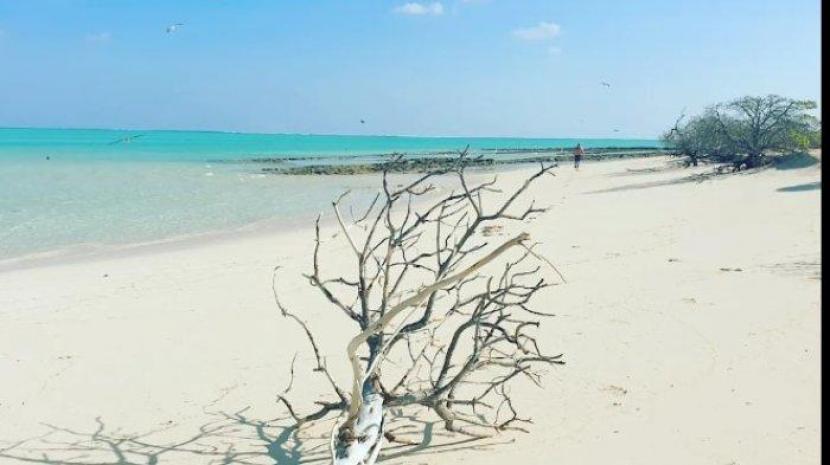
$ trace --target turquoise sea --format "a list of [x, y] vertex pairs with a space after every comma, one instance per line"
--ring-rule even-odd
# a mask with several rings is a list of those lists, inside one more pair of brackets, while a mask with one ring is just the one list
[[0, 129], [0, 261], [23, 256], [72, 250], [85, 250], [156, 241], [217, 231], [227, 231], [267, 222], [288, 226], [311, 218], [344, 189], [369, 192], [375, 189], [373, 177], [299, 177], [262, 174], [262, 159], [285, 159], [287, 163], [351, 162], [379, 157], [395, 152], [413, 155], [423, 155], [463, 149], [467, 144], [474, 153], [495, 149], [534, 149], [571, 148], [578, 142], [587, 147], [658, 147], [656, 140], [628, 139], [555, 139], [367, 136], [255, 134], [190, 131], [155, 131], [80, 129]]

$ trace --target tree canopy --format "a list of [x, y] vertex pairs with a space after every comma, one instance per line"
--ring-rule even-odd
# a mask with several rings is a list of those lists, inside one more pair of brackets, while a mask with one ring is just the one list
[[735, 169], [756, 167], [768, 163], [770, 154], [791, 152], [817, 146], [821, 143], [821, 122], [809, 112], [818, 106], [812, 100], [797, 100], [776, 95], [760, 97], [747, 96], [711, 106], [702, 113], [683, 122], [684, 115], [677, 121], [674, 127], [663, 135], [663, 141], [673, 148], [677, 155], [688, 157], [689, 163], [696, 166], [701, 159], [721, 163], [732, 163]]

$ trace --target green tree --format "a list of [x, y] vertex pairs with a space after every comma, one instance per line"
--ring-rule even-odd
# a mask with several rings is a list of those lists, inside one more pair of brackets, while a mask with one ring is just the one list
[[735, 152], [735, 147], [728, 138], [722, 136], [720, 125], [713, 112], [708, 111], [702, 115], [693, 117], [681, 125], [684, 115], [679, 118], [674, 127], [662, 136], [662, 141], [674, 150], [674, 155], [687, 158], [687, 165], [698, 166], [699, 162], [714, 159], [719, 160]]
[[721, 163], [731, 163], [736, 170], [761, 166], [767, 163], [771, 154], [803, 150], [821, 145], [821, 130], [819, 120], [807, 112], [816, 108], [816, 103], [808, 100], [796, 100], [776, 95], [769, 95], [764, 97], [748, 96], [710, 107], [701, 115], [691, 118], [684, 124], [680, 124], [682, 117], [676, 122], [675, 127], [663, 135], [663, 141], [674, 150], [676, 155], [687, 157], [689, 164], [696, 166], [701, 159]]
[[717, 105], [711, 110], [718, 125], [720, 135], [728, 140], [736, 149], [730, 161], [739, 169], [742, 165], [751, 168], [764, 165], [770, 152], [789, 152], [806, 148], [804, 144], [818, 128], [818, 119], [806, 112], [817, 107], [815, 101], [805, 100], [796, 100], [776, 95], [770, 95], [763, 97], [743, 97], [730, 102]]

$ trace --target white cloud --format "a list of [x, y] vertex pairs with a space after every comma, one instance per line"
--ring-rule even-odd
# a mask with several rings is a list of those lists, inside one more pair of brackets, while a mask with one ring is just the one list
[[522, 40], [531, 41], [540, 41], [551, 40], [559, 36], [561, 29], [559, 25], [552, 22], [541, 22], [537, 25], [532, 27], [517, 29], [513, 31], [514, 36]]
[[111, 40], [111, 34], [108, 32], [102, 32], [100, 33], [88, 34], [84, 39], [89, 43], [103, 43], [107, 42]]
[[434, 2], [429, 4], [425, 3], [410, 2], [399, 6], [394, 9], [396, 13], [408, 15], [415, 15], [419, 16], [428, 15], [438, 16], [444, 14], [444, 6], [439, 2]]

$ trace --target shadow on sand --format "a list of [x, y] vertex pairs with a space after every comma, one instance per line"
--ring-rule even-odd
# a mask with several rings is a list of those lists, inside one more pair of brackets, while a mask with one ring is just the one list
[[653, 174], [665, 173], [684, 170], [687, 167], [680, 161], [674, 160], [670, 160], [659, 166], [640, 168], [626, 168], [625, 171], [612, 172], [607, 174], [608, 177], [629, 177]]
[[610, 188], [585, 192], [585, 194], [597, 194], [636, 190], [675, 185], [691, 183], [700, 183], [710, 179], [718, 175], [714, 173], [703, 173], [699, 174], [694, 174], [681, 177], [664, 180], [627, 184]]
[[[15, 442], [0, 441], [0, 462], [57, 465], [155, 465], [163, 463], [258, 465], [262, 464], [291, 465], [328, 463], [330, 459], [329, 442], [332, 420], [316, 422], [299, 428], [289, 419], [260, 420], [248, 417], [246, 408], [233, 413], [211, 412], [212, 419], [193, 432], [186, 434], [179, 433], [177, 441], [170, 439], [179, 427], [172, 423], [150, 431], [136, 434], [126, 433], [121, 429], [108, 427], [101, 418], [96, 418], [94, 428], [84, 431], [46, 424], [44, 434]], [[389, 431], [409, 444], [387, 443], [380, 458], [384, 461], [427, 454], [437, 454], [462, 450], [480, 450], [514, 441], [507, 436], [482, 439], [455, 436], [442, 431], [440, 422], [430, 421], [393, 411], [389, 416]]]
[[778, 192], [800, 192], [816, 190], [821, 190], [821, 181], [816, 182], [808, 183], [790, 186], [784, 187], [777, 189]]
[[[716, 165], [714, 172], [701, 173], [661, 180], [627, 184], [610, 188], [585, 192], [587, 194], [599, 194], [652, 188], [691, 183], [701, 183], [708, 180], [729, 175], [743, 175], [755, 173], [768, 167], [763, 167], [737, 172], [724, 172], [722, 168], [727, 165], [721, 165], [719, 170]], [[819, 159], [807, 153], [793, 153], [776, 157], [771, 165], [779, 170], [790, 170], [806, 168], [820, 163]], [[675, 163], [669, 163], [663, 166], [638, 169], [628, 169], [624, 172], [612, 174], [616, 176], [625, 176], [659, 174], [684, 169]], [[778, 189], [779, 192], [797, 192], [821, 189], [821, 182], [815, 182], [786, 187]]]
[[774, 160], [774, 165], [776, 169], [783, 170], [799, 169], [813, 166], [819, 163], [819, 159], [807, 153], [801, 152], [783, 155]]

